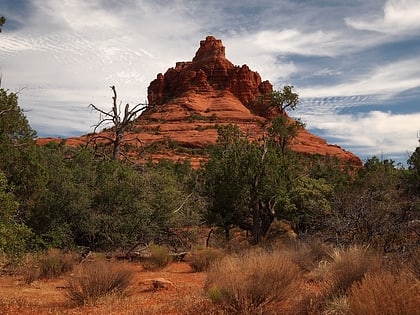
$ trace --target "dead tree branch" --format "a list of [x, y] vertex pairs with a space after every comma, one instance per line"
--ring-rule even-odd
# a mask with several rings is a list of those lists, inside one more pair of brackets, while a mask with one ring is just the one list
[[[138, 114], [147, 108], [149, 104], [138, 103], [131, 110], [129, 104], [126, 104], [122, 113], [121, 108], [121, 103], [118, 105], [116, 86], [110, 86], [113, 93], [112, 100], [112, 108], [108, 112], [102, 109], [93, 104], [88, 105], [93, 110], [99, 112], [100, 116], [98, 123], [94, 125], [94, 135], [90, 141], [95, 143], [96, 146], [97, 141], [102, 139], [108, 141], [104, 144], [113, 146], [112, 160], [118, 160], [120, 156], [120, 148], [123, 141], [124, 135], [130, 128], [131, 124]], [[104, 127], [108, 124], [112, 124], [112, 127], [110, 128], [111, 136], [98, 133], [98, 130], [101, 126]]]

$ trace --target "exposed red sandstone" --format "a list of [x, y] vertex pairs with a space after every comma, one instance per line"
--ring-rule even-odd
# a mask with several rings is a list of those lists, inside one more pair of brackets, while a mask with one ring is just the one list
[[[225, 48], [220, 40], [209, 35], [206, 39], [200, 42], [200, 46], [195, 56], [191, 62], [177, 62], [175, 68], [169, 68], [163, 76], [160, 72], [154, 81], [152, 81], [148, 89], [148, 100], [151, 105], [159, 105], [167, 103], [169, 100], [189, 94], [192, 92], [199, 93], [204, 93], [220, 91], [232, 93], [235, 97], [239, 99], [245, 107], [252, 108], [254, 101], [258, 96], [265, 95], [272, 92], [272, 85], [267, 81], [262, 82], [260, 75], [256, 72], [250, 70], [248, 66], [244, 65], [240, 67], [232, 64], [225, 56]], [[254, 112], [265, 117], [266, 112], [266, 108], [253, 108]]]
[[[133, 159], [142, 160], [151, 158], [155, 161], [162, 158], [177, 160], [190, 159], [193, 166], [198, 167], [206, 157], [202, 150], [209, 144], [215, 143], [217, 136], [217, 125], [233, 123], [238, 125], [243, 132], [253, 139], [259, 139], [264, 133], [263, 125], [268, 123], [273, 113], [263, 104], [255, 105], [256, 98], [270, 93], [274, 89], [269, 81], [263, 81], [258, 73], [250, 70], [248, 66], [235, 66], [225, 57], [225, 48], [220, 40], [208, 35], [202, 42], [192, 61], [184, 62], [177, 62], [174, 68], [168, 69], [165, 74], [158, 74], [156, 79], [151, 82], [148, 88], [148, 99], [150, 106], [135, 122], [133, 131], [125, 136], [131, 147], [129, 154]], [[325, 140], [301, 129], [291, 145], [292, 150], [308, 154], [328, 155], [337, 157], [356, 166], [362, 166], [361, 160], [353, 154], [335, 145], [329, 145]], [[86, 135], [78, 138], [67, 139], [68, 143], [86, 142]], [[129, 139], [140, 139], [140, 141]]]

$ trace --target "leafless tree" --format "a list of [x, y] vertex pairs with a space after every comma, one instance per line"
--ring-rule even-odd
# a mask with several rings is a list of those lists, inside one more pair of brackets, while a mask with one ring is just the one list
[[[129, 104], [125, 104], [123, 113], [121, 109], [121, 103], [118, 104], [117, 98], [117, 94], [115, 86], [110, 86], [113, 93], [113, 97], [112, 110], [106, 111], [92, 104], [88, 106], [93, 110], [99, 112], [100, 116], [99, 122], [94, 125], [94, 133], [90, 141], [96, 144], [98, 140], [103, 140], [107, 141], [107, 144], [112, 145], [113, 150], [112, 157], [113, 160], [118, 160], [120, 155], [120, 147], [123, 141], [124, 135], [130, 128], [131, 124], [138, 114], [148, 107], [148, 105], [143, 103], [136, 104], [131, 110]], [[104, 133], [98, 133], [98, 130], [101, 126], [104, 127], [109, 124], [112, 124], [111, 131], [112, 131], [111, 135]]]

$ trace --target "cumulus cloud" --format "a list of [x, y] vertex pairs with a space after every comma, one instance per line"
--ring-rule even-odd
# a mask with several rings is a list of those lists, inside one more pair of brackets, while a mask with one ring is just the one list
[[324, 113], [321, 115], [302, 115], [302, 120], [306, 122], [308, 128], [316, 130], [332, 142], [342, 146], [350, 150], [354, 150], [358, 152], [359, 156], [365, 159], [370, 157], [384, 155], [402, 162], [406, 161], [407, 152], [413, 152], [418, 142], [416, 134], [419, 129], [420, 113], [412, 114], [391, 114], [393, 112], [371, 111], [367, 113], [350, 114], [340, 115], [334, 112]]
[[[389, 102], [403, 92], [420, 87], [419, 54], [415, 52], [416, 46], [403, 55], [393, 51], [407, 40], [417, 43], [414, 36], [420, 29], [418, 0], [389, 0], [383, 5], [377, 1], [315, 1], [267, 0], [263, 1], [181, 0], [170, 1], [116, 0], [67, 1], [45, 0], [27, 0], [22, 8], [14, 8], [13, 1], [6, 5], [0, 2], [0, 9], [9, 19], [1, 35], [0, 56], [0, 70], [3, 76], [2, 84], [13, 91], [20, 90], [20, 105], [26, 110], [32, 126], [42, 135], [76, 135], [87, 132], [96, 119], [86, 107], [91, 103], [105, 108], [111, 104], [111, 92], [108, 85], [116, 85], [122, 103], [136, 104], [146, 100], [147, 86], [156, 76], [179, 61], [191, 60], [201, 40], [207, 35], [213, 35], [223, 40], [228, 58], [236, 65], [246, 64], [272, 82], [277, 90], [284, 84], [294, 84], [302, 99], [298, 115], [313, 129], [322, 131], [331, 139], [339, 139], [342, 146], [346, 140], [358, 154], [373, 149], [380, 139], [386, 139], [393, 145], [383, 145], [383, 150], [405, 150], [409, 131], [402, 131], [400, 140], [396, 141], [381, 128], [365, 136], [361, 132], [370, 126], [387, 122], [397, 131], [398, 123], [413, 128], [413, 122], [418, 116], [400, 116], [390, 113], [371, 110], [367, 113], [357, 114], [357, 108]], [[341, 114], [346, 109], [353, 109], [351, 114]], [[401, 122], [398, 117], [408, 119], [407, 124]]]
[[346, 21], [347, 25], [359, 30], [365, 30], [391, 34], [399, 34], [403, 33], [414, 34], [418, 34], [420, 27], [420, 2], [417, 0], [388, 0], [384, 6], [382, 16], [369, 16], [362, 18], [347, 18]]

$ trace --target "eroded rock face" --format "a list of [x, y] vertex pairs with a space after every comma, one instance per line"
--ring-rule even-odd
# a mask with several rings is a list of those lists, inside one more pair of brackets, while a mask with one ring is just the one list
[[[168, 69], [165, 74], [158, 74], [156, 79], [151, 82], [148, 91], [148, 101], [151, 106], [135, 121], [132, 131], [125, 135], [125, 145], [128, 150], [127, 156], [140, 162], [150, 159], [156, 161], [163, 158], [177, 161], [189, 159], [193, 167], [199, 167], [201, 162], [206, 161], [208, 145], [217, 142], [217, 125], [237, 124], [244, 134], [251, 139], [260, 139], [265, 132], [264, 126], [268, 125], [273, 114], [272, 110], [262, 103], [255, 101], [257, 97], [267, 95], [274, 90], [269, 81], [263, 81], [258, 73], [250, 70], [248, 66], [234, 66], [225, 56], [225, 48], [220, 40], [208, 35], [202, 42], [192, 61], [177, 62], [174, 68]], [[306, 154], [334, 156], [357, 167], [362, 165], [361, 160], [353, 154], [335, 145], [328, 144], [325, 140], [301, 129], [290, 146], [292, 150]], [[87, 136], [69, 139], [66, 144], [73, 145], [82, 142], [86, 143]], [[45, 142], [40, 139], [39, 143]]]
[[150, 105], [162, 105], [175, 98], [193, 93], [220, 92], [230, 92], [241, 101], [243, 105], [260, 115], [265, 115], [265, 108], [255, 108], [253, 103], [256, 97], [268, 94], [272, 91], [272, 85], [267, 81], [262, 82], [260, 75], [257, 72], [251, 71], [247, 65], [239, 66], [233, 65], [225, 56], [225, 48], [220, 40], [212, 36], [208, 36], [200, 42], [200, 46], [192, 61], [176, 63], [175, 68], [168, 69], [164, 75], [160, 73], [155, 80], [151, 82], [148, 91], [148, 100]]

